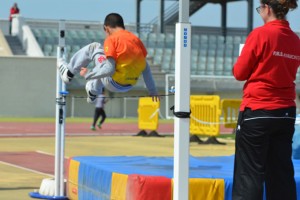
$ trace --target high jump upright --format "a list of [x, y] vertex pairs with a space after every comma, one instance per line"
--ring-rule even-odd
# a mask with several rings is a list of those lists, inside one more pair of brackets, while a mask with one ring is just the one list
[[189, 134], [190, 118], [189, 120], [190, 112], [190, 65], [191, 43], [191, 25], [189, 22], [189, 10], [190, 0], [179, 0], [179, 21], [176, 25], [175, 55], [175, 106], [173, 111], [175, 116], [174, 123], [174, 173], [173, 200], [188, 200], [189, 198]]
[[[62, 81], [59, 75], [58, 70], [56, 73], [56, 116], [55, 139], [55, 160], [54, 179], [45, 178], [42, 182], [39, 191], [31, 192], [30, 191], [29, 196], [33, 198], [44, 199], [66, 200], [68, 199], [65, 193], [64, 169], [65, 137], [65, 121], [66, 113], [65, 115], [66, 109], [66, 96], [68, 93], [66, 90], [66, 85]], [[66, 56], [65, 47], [65, 21], [61, 20], [59, 23], [59, 43], [57, 49], [57, 61], [61, 58], [66, 59], [65, 54]]]
[[[66, 90], [66, 85], [61, 79], [57, 70], [56, 77], [56, 131], [55, 154], [55, 196], [62, 197], [65, 195], [64, 192], [65, 191], [64, 184], [64, 166], [65, 134], [65, 121], [66, 113], [65, 115], [66, 109], [66, 96], [68, 93]], [[59, 43], [57, 49], [57, 59], [61, 58], [66, 59], [65, 54], [65, 21], [60, 19], [59, 24]]]

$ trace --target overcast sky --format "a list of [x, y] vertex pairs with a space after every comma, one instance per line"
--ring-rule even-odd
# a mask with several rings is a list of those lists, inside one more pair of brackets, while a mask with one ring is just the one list
[[[26, 18], [47, 19], [83, 20], [94, 21], [103, 21], [105, 16], [109, 13], [114, 12], [118, 12], [123, 16], [126, 23], [134, 23], [136, 17], [135, 0], [2, 0], [0, 8], [0, 19], [7, 19], [9, 14], [9, 10], [13, 3], [17, 2], [21, 11], [21, 15]], [[190, 18], [191, 25], [216, 26], [220, 26], [221, 22], [221, 8], [219, 4], [213, 4], [209, 3], [192, 16]], [[246, 1], [240, 1], [238, 2], [234, 2], [228, 3], [228, 8], [227, 23], [228, 27], [247, 27], [247, 5]], [[143, 0], [141, 4], [141, 23], [147, 23], [159, 14], [159, 0]], [[293, 30], [300, 32], [300, 8], [298, 8], [288, 14], [288, 19]], [[254, 17], [254, 27], [264, 25], [259, 15], [253, 9]], [[175, 1], [166, 1], [166, 9]], [[254, 0], [254, 8], [259, 6], [259, 0]]]

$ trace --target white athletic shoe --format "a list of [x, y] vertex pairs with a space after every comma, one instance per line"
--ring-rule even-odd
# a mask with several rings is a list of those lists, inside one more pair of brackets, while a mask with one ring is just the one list
[[88, 81], [85, 86], [85, 88], [87, 95], [87, 102], [91, 104], [95, 104], [97, 96], [98, 95], [96, 95], [91, 92], [92, 90], [92, 82]]
[[59, 74], [63, 82], [68, 83], [70, 83], [74, 75], [73, 76], [71, 72], [69, 72], [69, 70], [67, 69], [67, 65], [66, 61], [65, 63], [63, 59], [59, 59], [57, 65], [57, 66], [59, 70]]
[[87, 91], [87, 97], [88, 95], [87, 100], [87, 102], [90, 104], [94, 104], [96, 101], [97, 95], [92, 94], [90, 91]]

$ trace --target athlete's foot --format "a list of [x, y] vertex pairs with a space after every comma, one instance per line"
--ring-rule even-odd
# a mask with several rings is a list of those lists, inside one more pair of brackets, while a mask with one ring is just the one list
[[92, 93], [92, 91], [91, 93], [92, 89], [91, 84], [87, 84], [89, 83], [88, 81], [85, 87], [85, 88], [87, 95], [87, 102], [91, 104], [94, 104], [96, 101], [97, 95]]
[[97, 96], [97, 95], [92, 94], [89, 90], [87, 93], [88, 98], [87, 96], [87, 102], [91, 104], [94, 104], [96, 100]]
[[95, 126], [92, 125], [90, 128], [90, 130], [96, 131], [94, 130], [96, 130]]
[[70, 83], [71, 81], [74, 76], [74, 74], [73, 74], [69, 71], [67, 67], [67, 63], [65, 62], [61, 59], [59, 59], [57, 65], [59, 73], [59, 74], [61, 78], [64, 83]]

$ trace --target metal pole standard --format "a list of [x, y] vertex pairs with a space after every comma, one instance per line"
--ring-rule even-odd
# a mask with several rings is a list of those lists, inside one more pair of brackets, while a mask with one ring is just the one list
[[[64, 175], [64, 156], [65, 134], [64, 132], [65, 128], [65, 113], [66, 97], [68, 93], [65, 85], [60, 78], [59, 73], [57, 68], [56, 77], [56, 116], [55, 139], [55, 164], [54, 179], [43, 179], [40, 187], [39, 192], [35, 191], [29, 193], [29, 196], [33, 198], [44, 199], [50, 199], [65, 200], [69, 199], [65, 196]], [[57, 50], [57, 61], [60, 57], [65, 59], [65, 22], [60, 20], [59, 27], [59, 44]]]
[[75, 116], [75, 98], [76, 97], [72, 96], [71, 101], [71, 118], [74, 118]]
[[190, 64], [191, 42], [191, 24], [188, 22], [189, 18], [189, 7], [190, 3], [189, 0], [179, 0], [179, 23], [176, 24], [175, 62], [175, 103], [174, 114], [178, 113], [178, 116], [175, 115], [174, 128], [174, 173], [173, 200], [189, 200], [189, 131], [190, 121], [189, 117], [190, 109]]
[[[65, 133], [65, 115], [66, 95], [67, 95], [65, 83], [63, 83], [61, 79], [57, 69], [56, 78], [56, 131], [55, 138], [56, 136], [55, 145], [55, 196], [64, 196], [64, 149], [65, 139], [64, 141]], [[57, 59], [61, 58], [65, 59], [65, 21], [59, 21], [59, 44], [57, 48]]]
[[169, 82], [168, 78], [169, 80], [169, 76], [167, 73], [165, 76], [165, 92], [166, 96], [165, 101], [165, 113], [166, 119], [170, 119], [169, 112], [169, 95], [168, 97], [169, 93], [169, 83], [167, 82]]

